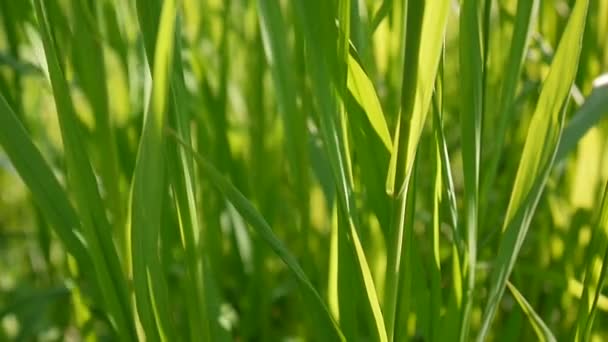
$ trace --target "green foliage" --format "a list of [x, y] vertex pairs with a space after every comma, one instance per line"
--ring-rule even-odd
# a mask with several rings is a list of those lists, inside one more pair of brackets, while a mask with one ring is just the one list
[[0, 340], [299, 341], [370, 341], [569, 340], [584, 341], [608, 339], [608, 299], [603, 295], [608, 261], [608, 131], [606, 121], [608, 54], [608, 0], [485, 0], [437, 1], [305, 0], [25, 0], [0, 3]]

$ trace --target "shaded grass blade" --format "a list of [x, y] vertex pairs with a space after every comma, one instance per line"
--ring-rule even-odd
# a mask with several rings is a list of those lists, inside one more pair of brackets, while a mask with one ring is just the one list
[[591, 333], [599, 299], [605, 282], [608, 265], [608, 183], [605, 188], [599, 211], [599, 217], [594, 229], [590, 244], [587, 253], [586, 268], [583, 291], [577, 319], [575, 338], [576, 341], [589, 341], [591, 338]]
[[459, 73], [462, 85], [460, 116], [461, 121], [462, 158], [464, 182], [464, 220], [466, 239], [466, 267], [464, 271], [467, 287], [465, 293], [460, 341], [465, 341], [469, 340], [469, 322], [474, 300], [474, 293], [476, 277], [477, 249], [477, 232], [479, 208], [479, 183], [481, 144], [481, 128], [483, 111], [484, 67], [484, 51], [483, 41], [485, 37], [482, 30], [482, 9], [477, 0], [464, 0], [461, 7], [460, 18], [459, 47], [460, 56]]
[[528, 319], [538, 337], [540, 341], [553, 342], [557, 341], [553, 334], [542, 319], [526, 299], [512, 283], [507, 282], [507, 286], [514, 297], [518, 303]]
[[80, 224], [77, 215], [69, 201], [68, 197], [40, 152], [36, 147], [2, 94], [0, 96], [0, 143], [2, 147], [20, 176], [31, 192], [34, 200], [55, 231], [69, 253], [73, 255], [75, 259], [80, 265], [81, 271], [90, 270], [92, 266], [91, 258], [87, 250], [87, 244], [80, 228]]
[[35, 1], [35, 9], [44, 47], [50, 79], [56, 104], [68, 169], [68, 184], [75, 194], [79, 216], [82, 221], [84, 234], [92, 257], [95, 270], [97, 274], [104, 301], [110, 314], [110, 320], [121, 338], [127, 340], [135, 339], [135, 327], [128, 295], [126, 279], [120, 265], [117, 252], [112, 240], [110, 226], [104, 210], [105, 207], [101, 198], [93, 170], [82, 142], [82, 134], [78, 125], [75, 111], [73, 106], [69, 88], [60, 64], [60, 53], [56, 48], [50, 30], [54, 16], [48, 17], [49, 13], [42, 1]]
[[337, 340], [344, 341], [344, 337], [323, 300], [306, 275], [294, 256], [290, 253], [283, 243], [278, 239], [268, 224], [255, 208], [214, 166], [201, 156], [194, 151], [187, 143], [182, 141], [174, 132], [169, 133], [181, 144], [183, 148], [194, 156], [199, 165], [207, 176], [222, 193], [234, 206], [240, 214], [284, 262], [296, 278], [301, 287], [304, 300], [308, 301], [315, 310], [313, 316], [320, 315], [315, 318], [317, 323], [320, 323], [321, 330], [329, 340]]
[[[157, 35], [153, 38], [144, 32], [147, 41], [154, 39], [155, 45], [147, 43], [146, 48], [154, 48], [154, 57], [150, 58], [152, 67], [152, 92], [139, 146], [132, 184], [131, 213], [131, 247], [135, 295], [138, 313], [147, 338], [153, 341], [160, 340], [172, 340], [173, 331], [168, 306], [168, 290], [159, 252], [159, 247], [162, 200], [165, 196], [166, 184], [164, 153], [165, 147], [163, 131], [165, 127], [170, 93], [170, 73], [172, 65], [177, 6], [177, 1], [169, 0], [163, 2], [159, 18]], [[154, 20], [140, 15], [140, 22], [147, 23]], [[154, 14], [147, 13], [153, 18]]]
[[[593, 127], [603, 118], [608, 114], [608, 82], [604, 81], [599, 77], [597, 84], [593, 89], [591, 93], [587, 98], [584, 103], [568, 123], [564, 130], [562, 137], [559, 144], [556, 160], [558, 162], [562, 161], [576, 147], [578, 143], [583, 137], [587, 131]], [[603, 78], [608, 79], [608, 74], [604, 74]]]

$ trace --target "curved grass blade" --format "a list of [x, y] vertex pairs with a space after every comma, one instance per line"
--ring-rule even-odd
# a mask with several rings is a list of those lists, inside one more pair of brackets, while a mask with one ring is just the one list
[[165, 196], [166, 186], [164, 155], [165, 145], [163, 132], [165, 125], [170, 93], [170, 73], [172, 65], [177, 6], [177, 1], [168, 0], [163, 2], [154, 49], [151, 102], [145, 120], [133, 177], [131, 205], [131, 240], [134, 286], [138, 314], [147, 338], [151, 340], [173, 341], [173, 332], [168, 306], [168, 290], [159, 253], [159, 247], [162, 200]]
[[408, 189], [417, 149], [431, 101], [431, 97], [438, 70], [446, 24], [449, 1], [432, 1], [434, 2], [409, 1], [407, 5], [407, 33], [401, 95], [401, 112], [399, 116], [388, 173], [386, 187], [387, 193], [395, 196], [388, 250], [386, 289], [384, 302], [386, 323], [389, 340], [393, 339], [394, 335], [400, 286], [401, 273], [410, 272], [401, 265], [409, 265], [409, 260], [402, 260], [402, 255], [410, 255], [403, 252], [404, 245], [408, 241], [403, 241], [409, 234], [406, 230], [406, 215], [408, 199]]
[[53, 94], [55, 99], [65, 153], [68, 175], [68, 185], [75, 194], [78, 213], [81, 220], [84, 234], [92, 257], [100, 288], [105, 304], [110, 315], [110, 320], [119, 337], [124, 340], [134, 340], [136, 335], [135, 329], [125, 276], [121, 268], [117, 252], [112, 240], [110, 225], [105, 213], [105, 207], [97, 186], [96, 179], [81, 138], [82, 134], [77, 119], [67, 81], [60, 63], [60, 53], [56, 48], [50, 31], [54, 17], [46, 10], [46, 2], [39, 0], [35, 2], [35, 11], [41, 33]]
[[534, 309], [525, 298], [511, 282], [507, 282], [507, 286], [515, 299], [518, 303], [528, 319], [538, 337], [540, 341], [549, 342], [556, 342], [557, 340], [540, 316], [536, 313]]
[[557, 152], [556, 161], [560, 162], [573, 150], [588, 130], [595, 126], [604, 116], [608, 114], [608, 73], [596, 79], [594, 88], [581, 107], [564, 129]]
[[524, 240], [536, 207], [554, 161], [557, 148], [561, 134], [570, 91], [576, 74], [587, 14], [589, 0], [580, 0], [575, 5], [561, 40], [548, 75], [544, 82], [535, 113], [532, 118], [513, 188], [503, 227], [503, 236], [500, 243], [491, 278], [489, 297], [482, 320], [482, 325], [478, 338], [479, 342], [485, 340], [505, 288], [506, 284]]
[[[374, 340], [387, 341], [386, 331], [382, 314], [375, 287], [358, 232], [358, 220], [353, 191], [353, 178], [348, 143], [346, 114], [340, 95], [346, 95], [347, 83], [348, 33], [349, 10], [347, 2], [341, 1], [339, 5], [339, 21], [338, 34], [333, 27], [334, 21], [324, 1], [306, 1], [300, 0], [295, 2], [295, 11], [298, 15], [298, 24], [307, 44], [306, 65], [309, 71], [313, 90], [319, 110], [319, 123], [324, 145], [338, 191], [339, 208], [344, 211], [343, 225], [339, 225], [338, 239], [347, 239], [350, 253], [339, 253], [339, 257], [350, 257], [338, 263], [350, 262], [357, 263], [355, 281], [361, 282], [366, 294], [362, 299], [365, 313], [369, 315], [365, 322], [373, 330]], [[318, 20], [319, 12], [327, 16]], [[337, 39], [338, 47], [334, 46]]]
[[183, 141], [173, 132], [169, 132], [183, 148], [194, 156], [197, 162], [207, 176], [212, 182], [234, 206], [240, 214], [284, 262], [296, 278], [301, 287], [304, 298], [315, 310], [313, 316], [320, 316], [314, 317], [321, 325], [324, 333], [328, 340], [336, 340], [345, 341], [344, 337], [328, 308], [295, 258], [284, 245], [276, 236], [269, 225], [251, 203], [209, 162], [193, 150], [187, 143]]
[[589, 341], [598, 303], [605, 280], [608, 266], [608, 183], [605, 188], [600, 208], [599, 217], [594, 229], [590, 244], [587, 253], [586, 268], [583, 291], [581, 298], [581, 304], [579, 308], [575, 337], [575, 341]]
[[519, 0], [517, 6], [513, 35], [511, 41], [507, 63], [503, 73], [505, 78], [502, 84], [498, 108], [498, 124], [496, 132], [493, 136], [494, 153], [490, 154], [490, 160], [484, 176], [481, 191], [481, 197], [482, 203], [487, 197], [488, 193], [492, 187], [501, 156], [501, 150], [509, 123], [513, 117], [513, 106], [518, 82], [521, 70], [523, 65], [531, 35], [534, 29], [533, 24], [538, 12], [539, 4], [539, 0]]
[[0, 134], [0, 144], [20, 176], [31, 192], [34, 200], [46, 217], [69, 253], [73, 255], [75, 259], [80, 265], [81, 270], [91, 269], [92, 261], [87, 249], [87, 244], [80, 230], [80, 224], [77, 215], [69, 201], [68, 197], [40, 152], [27, 134], [25, 129], [1, 93], [0, 96]]
[[348, 74], [347, 87], [351, 94], [363, 109], [371, 125], [380, 138], [386, 148], [390, 153], [392, 150], [392, 141], [381, 105], [375, 90], [373, 84], [355, 58], [349, 54], [348, 61]]

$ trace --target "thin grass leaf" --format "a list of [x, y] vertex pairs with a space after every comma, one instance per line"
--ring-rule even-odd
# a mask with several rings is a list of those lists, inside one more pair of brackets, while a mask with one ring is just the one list
[[[364, 311], [372, 314], [366, 322], [374, 332], [375, 338], [381, 341], [387, 340], [384, 322], [374, 284], [358, 233], [358, 220], [353, 193], [351, 162], [346, 133], [346, 118], [340, 94], [346, 94], [347, 75], [348, 40], [346, 35], [348, 31], [347, 21], [340, 22], [339, 32], [342, 37], [338, 48], [333, 46], [337, 34], [332, 27], [333, 22], [328, 18], [315, 19], [319, 13], [327, 14], [327, 4], [321, 1], [306, 2], [301, 0], [295, 3], [298, 14], [298, 24], [305, 37], [308, 47], [306, 64], [310, 71], [313, 91], [318, 102], [320, 127], [324, 144], [338, 192], [339, 208], [345, 211], [345, 226], [339, 226], [339, 239], [348, 239], [350, 248], [350, 260], [338, 262], [356, 262], [357, 280], [361, 282], [365, 290], [364, 303]], [[342, 18], [347, 18], [349, 14], [348, 9], [342, 8]]]
[[545, 323], [542, 319], [536, 312], [526, 299], [512, 283], [507, 282], [507, 286], [531, 324], [540, 341], [553, 342], [557, 341], [553, 334]]
[[574, 115], [565, 128], [560, 141], [556, 158], [557, 163], [562, 161], [577, 145], [584, 135], [602, 119], [608, 112], [606, 109], [608, 106], [608, 73], [598, 77], [594, 83], [594, 88], [583, 104]]
[[517, 86], [522, 68], [528, 48], [530, 39], [534, 28], [533, 24], [537, 16], [539, 4], [539, 0], [519, 0], [517, 3], [517, 9], [514, 26], [514, 29], [509, 50], [509, 55], [503, 72], [504, 80], [501, 86], [501, 90], [497, 112], [498, 122], [496, 129], [496, 134], [493, 135], [493, 153], [490, 154], [490, 160], [484, 176], [481, 191], [481, 198], [484, 202], [492, 186], [502, 154], [501, 150], [509, 123], [512, 121], [514, 104]]
[[355, 58], [351, 55], [348, 56], [348, 88], [350, 92], [363, 109], [370, 123], [374, 130], [378, 135], [389, 152], [392, 152], [392, 141], [384, 115], [378, 98], [375, 90], [373, 84]]
[[485, 340], [499, 303], [525, 237], [536, 207], [554, 161], [563, 126], [565, 111], [577, 68], [589, 1], [583, 0], [577, 2], [573, 10], [563, 35], [548, 75], [544, 82], [535, 113], [532, 118], [513, 188], [503, 227], [503, 236], [500, 243], [491, 278], [491, 286], [487, 304], [485, 308], [478, 340]]
[[46, 4], [41, 1], [35, 1], [36, 15], [41, 34], [45, 52], [49, 75], [56, 104], [66, 158], [68, 174], [68, 185], [75, 194], [78, 213], [81, 220], [84, 234], [90, 250], [95, 270], [97, 274], [105, 304], [110, 315], [110, 320], [120, 338], [127, 340], [135, 339], [135, 327], [128, 295], [126, 280], [119, 261], [118, 254], [112, 240], [110, 225], [105, 213], [105, 207], [97, 186], [95, 176], [86, 152], [82, 143], [82, 136], [73, 105], [69, 88], [60, 64], [60, 53], [57, 49], [50, 31], [51, 23], [56, 19], [53, 15], [49, 16]]
[[460, 77], [462, 85], [460, 116], [461, 120], [462, 158], [464, 182], [464, 219], [466, 239], [466, 263], [465, 274], [467, 286], [465, 294], [460, 341], [468, 341], [470, 316], [473, 305], [476, 276], [477, 250], [477, 230], [479, 214], [479, 185], [481, 142], [481, 127], [483, 111], [484, 83], [484, 48], [482, 44], [485, 37], [482, 30], [481, 6], [477, 6], [480, 2], [472, 0], [464, 0], [461, 7], [460, 18], [459, 50], [460, 54]]
[[304, 300], [309, 300], [316, 310], [313, 316], [319, 315], [316, 320], [323, 332], [327, 333], [326, 337], [330, 340], [337, 340], [344, 341], [345, 339], [325, 303], [304, 272], [295, 258], [281, 241], [277, 238], [272, 229], [251, 203], [210, 163], [200, 155], [194, 151], [187, 143], [183, 141], [173, 132], [169, 132], [182, 147], [194, 156], [199, 165], [203, 170], [207, 177], [211, 179], [213, 183], [234, 206], [239, 213], [283, 261], [296, 278], [301, 287]]
[[608, 264], [608, 183], [605, 187], [601, 204], [599, 208], [599, 216], [593, 232], [592, 238], [587, 252], [587, 256], [585, 264], [586, 269], [583, 288], [576, 325], [575, 341], [589, 341], [591, 337], [591, 333], [599, 299], [605, 282]]
[[138, 314], [147, 338], [153, 341], [162, 340], [171, 340], [174, 333], [168, 307], [168, 290], [159, 252], [160, 229], [162, 202], [166, 189], [165, 164], [163, 152], [165, 148], [163, 131], [166, 123], [166, 116], [170, 95], [170, 72], [172, 68], [177, 2], [172, 0], [163, 1], [158, 28], [158, 34], [155, 39], [153, 65], [152, 77], [153, 81], [149, 110], [145, 118], [144, 125], [133, 176], [131, 206], [131, 247], [134, 287]]
[[[401, 112], [398, 118], [392, 154], [388, 172], [386, 188], [388, 194], [395, 195], [394, 209], [389, 240], [391, 244], [388, 248], [387, 273], [385, 296], [385, 311], [386, 323], [389, 340], [393, 340], [397, 311], [397, 300], [400, 289], [400, 274], [409, 271], [402, 268], [403, 238], [407, 236], [405, 229], [408, 187], [418, 145], [427, 113], [430, 107], [432, 93], [440, 60], [448, 9], [448, 1], [436, 1], [429, 3], [418, 1], [409, 1], [407, 9], [407, 33], [402, 83]], [[410, 261], [404, 260], [405, 265]]]
[[80, 265], [81, 270], [91, 269], [92, 263], [83, 234], [80, 230], [80, 223], [76, 213], [70, 203], [67, 195], [54, 175], [52, 170], [43, 157], [6, 101], [4, 96], [0, 93], [0, 142], [1, 146], [22, 179], [31, 192], [34, 200], [49, 222], [68, 252], [73, 255], [75, 259]]

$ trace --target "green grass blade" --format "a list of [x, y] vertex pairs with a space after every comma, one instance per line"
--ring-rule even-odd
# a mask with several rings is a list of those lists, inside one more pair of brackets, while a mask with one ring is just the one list
[[487, 304], [483, 315], [482, 326], [478, 338], [482, 342], [487, 335], [508, 279], [514, 265], [545, 183], [554, 160], [557, 147], [563, 126], [566, 105], [576, 73], [589, 1], [582, 0], [576, 3], [563, 35], [548, 75], [544, 82], [535, 113], [532, 118], [513, 188], [503, 227], [503, 237], [500, 243], [491, 279], [491, 286]]
[[394, 145], [389, 166], [386, 189], [388, 193], [396, 195], [392, 220], [392, 226], [388, 240], [391, 245], [388, 249], [387, 274], [385, 297], [385, 315], [389, 340], [393, 340], [393, 335], [399, 289], [400, 272], [410, 272], [402, 269], [401, 262], [405, 224], [405, 219], [408, 187], [419, 141], [431, 102], [431, 98], [440, 60], [447, 18], [448, 6], [448, 1], [436, 1], [426, 4], [419, 1], [408, 1], [407, 32], [401, 96], [401, 111], [394, 140]]
[[242, 193], [229, 182], [214, 166], [201, 156], [194, 151], [186, 142], [184, 142], [172, 132], [170, 132], [186, 151], [192, 154], [206, 175], [222, 193], [234, 206], [240, 214], [282, 260], [287, 266], [296, 278], [301, 287], [304, 298], [315, 310], [313, 316], [320, 315], [316, 318], [316, 322], [322, 324], [320, 329], [325, 333], [328, 340], [337, 340], [344, 341], [344, 337], [338, 327], [325, 303], [299, 264], [297, 260], [289, 251], [283, 243], [277, 238], [272, 229], [251, 203], [244, 197]]
[[158, 28], [158, 33], [155, 39], [152, 76], [153, 82], [149, 108], [145, 120], [133, 177], [131, 207], [131, 247], [135, 295], [138, 313], [147, 338], [151, 340], [173, 340], [174, 331], [171, 327], [171, 321], [168, 306], [168, 290], [159, 252], [159, 247], [162, 200], [165, 196], [166, 185], [164, 153], [165, 147], [163, 131], [165, 127], [170, 93], [170, 78], [172, 65], [177, 5], [176, 1], [169, 0], [163, 2]]
[[[582, 139], [586, 132], [597, 124], [603, 118], [608, 114], [607, 108], [608, 106], [608, 82], [602, 80], [602, 78], [598, 78], [596, 85], [581, 107], [572, 118], [565, 128], [560, 141], [556, 158], [557, 162], [562, 161], [577, 146], [578, 142]], [[604, 79], [608, 79], [608, 75], [604, 74]]]
[[374, 130], [378, 135], [389, 152], [392, 152], [392, 141], [378, 97], [374, 88], [373, 84], [355, 58], [351, 55], [348, 56], [348, 81], [347, 85], [350, 92], [363, 109], [370, 123]]
[[557, 341], [553, 334], [542, 319], [526, 299], [512, 283], [507, 282], [507, 286], [531, 324], [540, 341], [551, 342]]
[[[94, 135], [95, 146], [99, 151], [100, 160], [97, 164], [104, 188], [107, 192], [107, 202], [112, 214], [120, 245], [124, 248], [124, 199], [121, 194], [118, 161], [115, 138], [110, 117], [108, 91], [106, 81], [106, 72], [103, 48], [98, 30], [98, 13], [83, 1], [72, 1], [75, 22], [73, 44], [79, 48], [73, 49], [73, 62], [79, 83], [89, 102], [95, 118]], [[122, 247], [121, 254], [125, 252]]]
[[112, 240], [110, 225], [106, 216], [103, 202], [98, 189], [94, 173], [81, 140], [82, 134], [78, 125], [75, 111], [73, 106], [69, 88], [60, 64], [60, 55], [50, 31], [54, 17], [48, 17], [49, 12], [41, 1], [35, 1], [35, 7], [37, 20], [40, 29], [48, 67], [49, 74], [57, 109], [68, 169], [68, 182], [70, 189], [75, 193], [78, 213], [83, 225], [84, 234], [88, 244], [100, 285], [104, 301], [110, 314], [111, 321], [121, 339], [130, 340], [135, 339], [135, 327], [128, 295], [126, 279], [120, 265], [117, 252]]
[[[336, 33], [332, 28], [334, 18], [328, 17], [318, 18], [318, 13], [329, 14], [326, 8], [327, 4], [321, 1], [312, 2], [299, 0], [294, 4], [298, 15], [298, 24], [306, 39], [308, 50], [306, 54], [307, 61], [306, 65], [309, 69], [313, 90], [319, 110], [319, 121], [325, 149], [329, 160], [334, 180], [338, 190], [339, 208], [345, 211], [345, 226], [339, 226], [339, 238], [348, 238], [351, 252], [343, 255], [351, 256], [348, 260], [340, 261], [339, 265], [345, 262], [356, 262], [356, 279], [363, 284], [366, 293], [362, 297], [365, 312], [371, 313], [371, 318], [365, 321], [374, 332], [375, 338], [381, 341], [387, 341], [382, 313], [371, 274], [358, 233], [358, 220], [353, 193], [352, 172], [346, 132], [346, 115], [339, 94], [346, 94], [347, 76], [348, 40], [345, 36], [348, 31], [348, 26], [344, 20], [340, 25], [341, 43], [336, 49], [335, 44]], [[350, 17], [347, 8], [342, 8], [342, 18]]]
[[459, 74], [462, 86], [460, 115], [461, 121], [462, 157], [464, 184], [464, 219], [466, 239], [466, 261], [465, 274], [467, 287], [465, 293], [460, 341], [468, 341], [471, 310], [473, 306], [476, 276], [477, 250], [477, 231], [479, 212], [479, 183], [481, 144], [481, 128], [483, 109], [484, 56], [482, 43], [484, 39], [482, 28], [481, 8], [478, 1], [470, 0], [464, 0], [461, 7], [460, 18], [459, 50], [460, 54]]
[[501, 151], [508, 126], [513, 117], [513, 108], [517, 86], [533, 29], [533, 24], [538, 12], [539, 0], [519, 0], [517, 3], [517, 10], [515, 19], [513, 36], [512, 37], [506, 66], [503, 72], [504, 78], [501, 87], [500, 97], [497, 111], [498, 125], [496, 128], [496, 134], [493, 135], [493, 153], [490, 154], [490, 160], [483, 178], [481, 198], [483, 202], [487, 197], [489, 192], [492, 187], [499, 163], [502, 155]]
[[607, 271], [608, 245], [608, 183], [605, 188], [601, 204], [599, 208], [599, 217], [594, 229], [590, 244], [588, 248], [585, 268], [586, 270], [585, 274], [583, 291], [577, 319], [575, 338], [576, 341], [589, 341], [591, 336], [591, 332], [599, 298], [605, 281]]
[[85, 270], [91, 267], [92, 263], [90, 256], [87, 250], [87, 245], [80, 229], [80, 224], [77, 215], [69, 201], [68, 197], [40, 152], [36, 147], [2, 94], [0, 95], [0, 143], [2, 147], [20, 176], [31, 192], [34, 200], [46, 217], [69, 253], [81, 264], [81, 269]]

